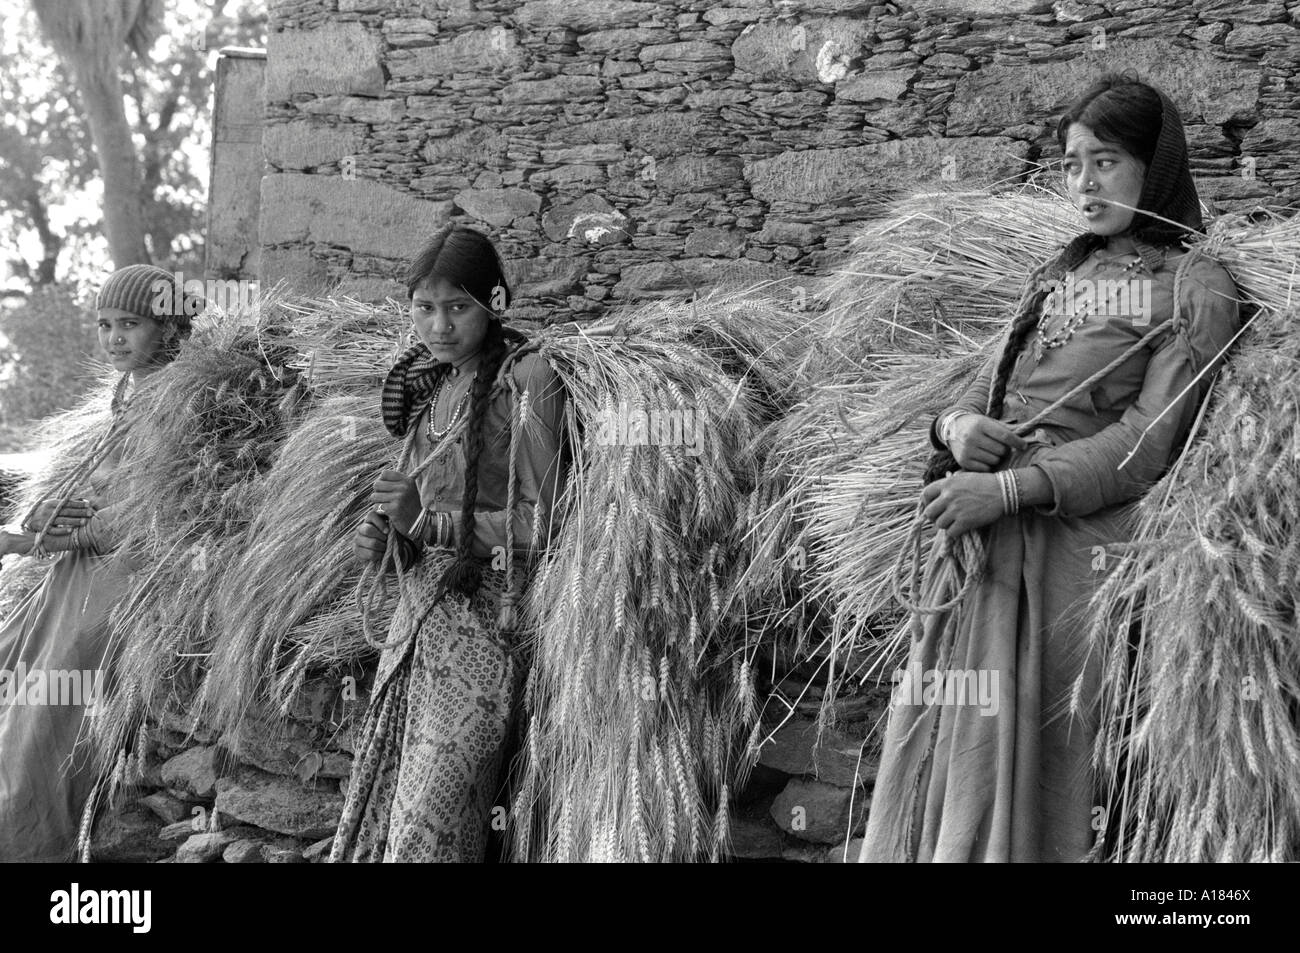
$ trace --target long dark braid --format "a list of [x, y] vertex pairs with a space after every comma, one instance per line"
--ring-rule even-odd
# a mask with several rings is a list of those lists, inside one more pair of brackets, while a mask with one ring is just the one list
[[468, 597], [478, 590], [481, 580], [481, 563], [470, 553], [476, 521], [475, 509], [478, 487], [478, 465], [484, 442], [484, 423], [492, 394], [493, 384], [502, 365], [520, 336], [513, 332], [508, 339], [500, 319], [492, 318], [483, 343], [483, 353], [471, 392], [469, 414], [465, 431], [465, 451], [464, 490], [458, 530], [456, 534], [456, 558], [443, 575], [440, 585], [448, 591], [456, 591]]

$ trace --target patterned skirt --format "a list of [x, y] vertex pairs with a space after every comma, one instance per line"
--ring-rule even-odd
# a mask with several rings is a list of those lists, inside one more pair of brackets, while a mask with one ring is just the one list
[[488, 830], [494, 816], [507, 817], [508, 804], [495, 804], [521, 669], [499, 631], [498, 614], [505, 573], [484, 567], [481, 586], [471, 599], [454, 593], [432, 605], [434, 589], [453, 555], [450, 551], [428, 551], [406, 578], [381, 657], [360, 737], [340, 823], [330, 854], [330, 862], [481, 862], [484, 858]]

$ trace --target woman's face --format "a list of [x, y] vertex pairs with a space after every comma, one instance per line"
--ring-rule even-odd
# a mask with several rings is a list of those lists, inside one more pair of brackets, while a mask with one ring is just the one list
[[479, 304], [465, 291], [442, 278], [434, 278], [418, 286], [412, 294], [410, 312], [418, 337], [429, 349], [435, 360], [459, 365], [462, 361], [479, 352], [493, 315], [487, 308]]
[[106, 307], [98, 310], [97, 326], [99, 343], [117, 371], [122, 373], [153, 369], [165, 362], [165, 333], [162, 323], [150, 318], [144, 318], [122, 309]]
[[1068, 197], [1083, 217], [1089, 230], [1100, 236], [1111, 236], [1123, 233], [1133, 221], [1136, 212], [1108, 203], [1117, 202], [1136, 207], [1140, 198], [1146, 169], [1144, 164], [1121, 147], [1098, 139], [1089, 127], [1076, 122], [1068, 128], [1063, 164]]

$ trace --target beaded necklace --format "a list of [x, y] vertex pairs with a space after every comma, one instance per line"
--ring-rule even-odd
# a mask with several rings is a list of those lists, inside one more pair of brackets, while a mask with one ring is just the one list
[[439, 431], [434, 429], [434, 418], [440, 397], [447, 379], [448, 375], [444, 374], [439, 380], [436, 386], [435, 391], [430, 401], [427, 425], [427, 434], [431, 443], [435, 444], [446, 436], [460, 420], [464, 413], [473, 390], [473, 385], [478, 375], [477, 369], [470, 378], [470, 386], [459, 402], [447, 425]]
[[[1046, 333], [1046, 313], [1040, 317], [1037, 328], [1037, 334], [1039, 357], [1047, 349], [1053, 349], [1061, 347], [1070, 339], [1077, 328], [1092, 314], [1096, 311], [1096, 295], [1090, 307], [1078, 311], [1072, 316], [1067, 317], [1066, 323], [1049, 337]], [[1135, 260], [1126, 265], [1121, 273], [1121, 279], [1111, 280], [1124, 280], [1144, 263], [1139, 255]]]

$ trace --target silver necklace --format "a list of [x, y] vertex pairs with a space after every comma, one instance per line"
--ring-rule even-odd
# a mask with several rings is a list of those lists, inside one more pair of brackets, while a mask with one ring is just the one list
[[471, 377], [469, 387], [459, 402], [448, 424], [440, 431], [434, 429], [434, 419], [439, 399], [444, 388], [448, 375], [444, 375], [440, 378], [430, 402], [427, 424], [427, 435], [432, 443], [436, 443], [444, 438], [456, 425], [464, 414], [473, 390], [474, 382], [478, 375], [477, 369]]
[[[1049, 337], [1046, 333], [1045, 326], [1045, 315], [1040, 318], [1037, 328], [1037, 335], [1040, 356], [1044, 350], [1058, 348], [1064, 345], [1072, 336], [1075, 331], [1096, 309], [1095, 297], [1091, 307], [1077, 311], [1075, 315], [1067, 319], [1064, 325]], [[1121, 275], [1127, 275], [1134, 272], [1135, 268], [1143, 263], [1140, 256], [1125, 266]]]

